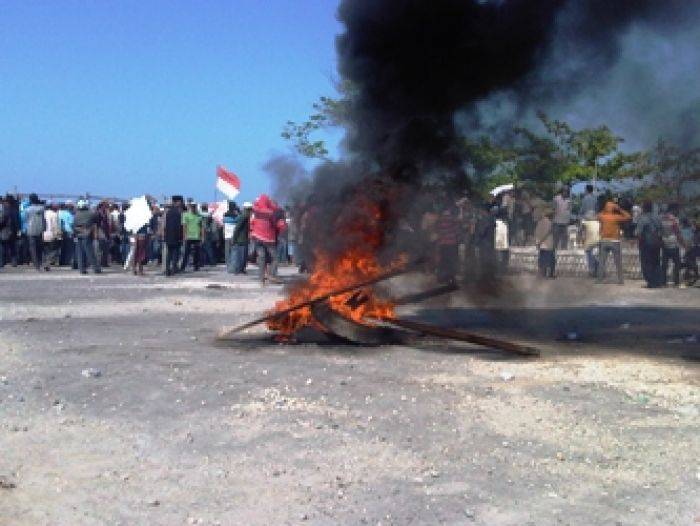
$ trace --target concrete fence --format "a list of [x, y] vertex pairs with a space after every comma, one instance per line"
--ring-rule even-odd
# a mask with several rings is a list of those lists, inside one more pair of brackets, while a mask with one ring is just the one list
[[[588, 272], [586, 256], [583, 249], [573, 249], [556, 251], [556, 275], [561, 276], [587, 276]], [[537, 272], [538, 250], [534, 247], [511, 247], [509, 267], [513, 272]], [[624, 275], [626, 279], [641, 279], [641, 272], [638, 249], [629, 247], [622, 247], [622, 260]], [[606, 267], [608, 276], [614, 276], [615, 271], [613, 257], [609, 255]]]

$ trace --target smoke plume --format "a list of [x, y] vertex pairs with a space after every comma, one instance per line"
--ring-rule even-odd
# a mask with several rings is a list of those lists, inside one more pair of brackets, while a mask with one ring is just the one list
[[468, 120], [475, 127], [488, 120], [483, 109], [494, 108], [486, 102], [506, 101], [508, 107], [503, 116], [513, 121], [531, 114], [536, 107], [563, 106], [614, 73], [629, 44], [625, 38], [631, 30], [653, 33], [663, 39], [681, 28], [695, 28], [697, 6], [684, 0], [520, 0], [483, 1], [470, 0], [344, 0], [339, 7], [339, 17], [346, 29], [337, 39], [340, 73], [358, 89], [353, 105], [349, 145], [351, 151], [373, 162], [382, 172], [399, 181], [424, 181], [434, 174], [454, 173], [456, 179], [465, 179], [458, 145], [466, 131], [456, 125], [458, 112], [477, 114], [481, 104], [481, 120]]

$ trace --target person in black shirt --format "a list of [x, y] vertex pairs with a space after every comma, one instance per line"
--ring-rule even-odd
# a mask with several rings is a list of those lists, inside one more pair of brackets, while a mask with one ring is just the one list
[[164, 241], [167, 246], [167, 253], [166, 268], [165, 272], [166, 276], [170, 276], [176, 273], [178, 268], [178, 262], [180, 258], [180, 249], [182, 242], [182, 217], [180, 203], [174, 202], [166, 208], [164, 227]]

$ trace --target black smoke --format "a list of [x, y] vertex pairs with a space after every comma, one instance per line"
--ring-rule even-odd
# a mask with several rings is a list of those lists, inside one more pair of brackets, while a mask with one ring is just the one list
[[[339, 6], [339, 18], [346, 30], [336, 39], [340, 74], [352, 83], [356, 91], [352, 106], [348, 145], [351, 152], [372, 162], [383, 175], [399, 181], [424, 182], [433, 176], [442, 177], [449, 173], [456, 181], [465, 181], [461, 143], [465, 134], [476, 132], [493, 116], [481, 114], [481, 119], [458, 120], [460, 113], [478, 115], [478, 107], [505, 94], [511, 128], [517, 119], [555, 104], [564, 105], [603, 81], [622, 56], [625, 35], [633, 28], [649, 28], [658, 34], [667, 37], [679, 28], [697, 25], [696, 4], [685, 0], [505, 0], [498, 1], [455, 0], [344, 0]], [[463, 129], [466, 121], [473, 129]]]

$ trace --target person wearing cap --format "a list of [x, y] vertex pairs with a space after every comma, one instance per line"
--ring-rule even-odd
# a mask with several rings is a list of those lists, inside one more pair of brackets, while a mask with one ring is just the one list
[[79, 269], [81, 274], [87, 274], [87, 265], [90, 264], [93, 268], [95, 274], [101, 273], [100, 262], [96, 256], [93, 242], [97, 238], [98, 220], [96, 213], [90, 210], [88, 201], [84, 199], [80, 199], [77, 203], [77, 211], [75, 215], [73, 227], [77, 241], [76, 249]]
[[251, 216], [253, 207], [252, 203], [246, 201], [243, 205], [243, 210], [237, 220], [231, 239], [232, 252], [230, 257], [230, 261], [232, 265], [232, 270], [234, 274], [245, 274], [248, 255], [249, 236]]

